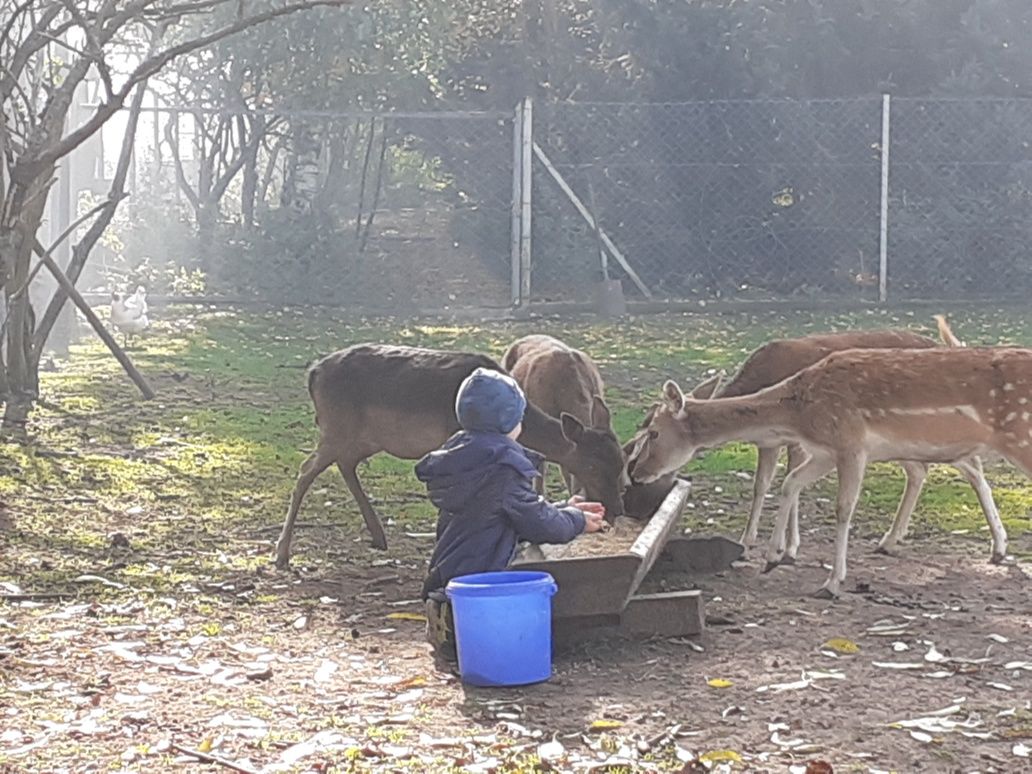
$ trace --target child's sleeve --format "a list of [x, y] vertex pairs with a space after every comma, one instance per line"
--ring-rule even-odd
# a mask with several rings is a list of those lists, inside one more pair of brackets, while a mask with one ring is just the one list
[[568, 543], [584, 531], [585, 518], [582, 512], [574, 507], [557, 507], [549, 503], [532, 489], [524, 480], [520, 484], [507, 487], [503, 507], [505, 513], [520, 539], [534, 543], [550, 543], [557, 544]]

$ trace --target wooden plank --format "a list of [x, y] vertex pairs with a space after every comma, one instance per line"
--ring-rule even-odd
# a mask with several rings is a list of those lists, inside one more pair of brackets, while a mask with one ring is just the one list
[[641, 557], [641, 561], [629, 592], [628, 597], [634, 594], [660, 555], [671, 533], [680, 520], [691, 486], [690, 482], [679, 479], [630, 549], [631, 554]]
[[538, 561], [518, 561], [513, 563], [513, 569], [548, 572], [555, 579], [559, 588], [557, 593], [552, 599], [552, 614], [554, 619], [602, 615], [619, 615], [625, 606], [628, 593], [641, 561], [638, 556], [625, 553], [618, 555]]
[[630, 636], [697, 636], [703, 633], [705, 626], [704, 605], [700, 590], [687, 590], [683, 591], [634, 596], [630, 599], [621, 617], [620, 628], [621, 632]]
[[589, 226], [597, 231], [602, 242], [646, 298], [651, 299], [652, 293], [629, 263], [626, 258], [596, 221], [592, 215], [558, 170], [536, 142], [532, 146], [535, 155]]

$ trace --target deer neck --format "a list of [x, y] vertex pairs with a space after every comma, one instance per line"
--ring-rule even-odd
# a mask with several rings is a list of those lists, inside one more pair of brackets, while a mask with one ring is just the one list
[[548, 461], [563, 464], [577, 447], [563, 435], [561, 422], [545, 413], [528, 402], [523, 420], [523, 430], [518, 441], [525, 446], [544, 455]]
[[757, 394], [736, 397], [692, 402], [686, 421], [694, 442], [700, 446], [711, 447], [734, 441], [748, 442], [764, 446], [785, 444], [796, 440], [799, 412], [795, 402], [775, 392], [765, 391]]

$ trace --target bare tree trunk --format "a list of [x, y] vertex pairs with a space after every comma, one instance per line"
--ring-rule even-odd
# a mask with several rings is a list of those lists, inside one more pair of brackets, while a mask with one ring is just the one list
[[4, 241], [3, 272], [8, 317], [4, 353], [5, 410], [2, 425], [7, 430], [23, 427], [34, 400], [38, 395], [38, 377], [32, 368], [32, 337], [35, 324], [34, 314], [28, 292], [15, 292], [28, 284], [31, 253], [36, 234], [41, 226], [48, 192], [55, 168], [51, 164], [26, 188], [14, 183], [8, 193], [5, 222], [0, 227], [10, 234]]
[[251, 229], [255, 224], [255, 204], [259, 181], [258, 176], [258, 152], [261, 145], [261, 139], [265, 133], [265, 119], [259, 116], [255, 119], [256, 123], [254, 129], [254, 141], [246, 145], [244, 153], [242, 186], [241, 195], [241, 217], [245, 229]]

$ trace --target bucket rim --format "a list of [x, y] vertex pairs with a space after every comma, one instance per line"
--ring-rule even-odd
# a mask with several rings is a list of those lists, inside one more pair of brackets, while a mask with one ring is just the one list
[[454, 595], [461, 596], [516, 595], [527, 591], [542, 590], [554, 594], [558, 587], [552, 575], [545, 571], [502, 571], [470, 574], [455, 577], [446, 585], [445, 594], [450, 597]]

